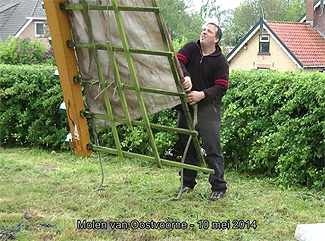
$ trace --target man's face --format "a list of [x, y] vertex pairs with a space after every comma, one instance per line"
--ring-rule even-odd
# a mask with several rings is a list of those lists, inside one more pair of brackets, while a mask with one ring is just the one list
[[214, 25], [210, 24], [207, 24], [203, 29], [200, 36], [200, 40], [201, 44], [208, 45], [215, 45], [218, 41], [217, 37], [216, 36], [217, 29]]

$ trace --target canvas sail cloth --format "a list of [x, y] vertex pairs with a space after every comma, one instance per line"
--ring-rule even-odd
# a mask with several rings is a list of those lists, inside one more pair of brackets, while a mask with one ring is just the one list
[[[121, 11], [121, 16], [128, 43], [131, 48], [162, 51], [166, 51], [155, 13], [149, 12]], [[164, 56], [159, 56], [139, 54], [132, 53], [132, 57], [140, 87], [148, 87], [177, 92], [177, 89], [168, 58]], [[123, 47], [120, 33], [113, 10], [89, 10], [89, 12], [94, 40], [96, 44], [106, 44], [106, 41], [110, 41], [113, 46]], [[141, 92], [142, 94], [148, 114], [152, 114], [168, 108], [171, 108], [181, 103], [179, 97], [170, 96], [159, 94]], [[77, 48], [76, 51], [80, 74], [82, 78], [98, 80], [98, 71], [93, 50], [84, 48]], [[99, 95], [106, 86], [85, 84], [85, 90], [90, 111], [93, 112], [107, 115], [103, 93]], [[91, 43], [83, 13], [81, 10], [74, 10], [70, 12], [72, 29], [74, 41], [84, 43]], [[133, 85], [125, 52], [114, 52], [114, 56], [117, 62], [121, 83]], [[130, 115], [132, 119], [136, 119], [142, 116], [135, 90], [124, 90]], [[115, 81], [113, 70], [107, 50], [98, 50], [101, 64], [103, 71], [105, 82], [110, 82]], [[111, 87], [107, 88], [114, 115], [118, 117], [125, 117], [119, 94], [115, 87]], [[151, 0], [120, 0], [117, 4], [128, 6], [154, 6]], [[102, 5], [111, 4], [110, 0], [88, 0], [88, 4], [100, 4]], [[99, 120], [95, 120], [96, 129], [101, 128], [109, 125], [108, 121]], [[68, 3], [79, 3], [79, 0], [69, 0]]]

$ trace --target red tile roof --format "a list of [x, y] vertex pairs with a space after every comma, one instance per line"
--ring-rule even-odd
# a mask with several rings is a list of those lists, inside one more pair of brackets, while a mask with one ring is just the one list
[[305, 23], [283, 22], [266, 21], [267, 24], [281, 40], [287, 47], [297, 58], [304, 66], [325, 66], [325, 38], [316, 30], [312, 28], [310, 24]]

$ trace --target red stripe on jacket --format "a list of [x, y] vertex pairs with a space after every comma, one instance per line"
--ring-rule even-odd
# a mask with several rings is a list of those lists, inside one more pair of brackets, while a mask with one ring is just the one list
[[222, 85], [226, 87], [227, 89], [228, 87], [228, 81], [224, 79], [218, 79], [214, 81], [214, 84], [217, 85]]
[[185, 65], [187, 64], [188, 60], [186, 56], [180, 53], [177, 53], [177, 58], [183, 61]]

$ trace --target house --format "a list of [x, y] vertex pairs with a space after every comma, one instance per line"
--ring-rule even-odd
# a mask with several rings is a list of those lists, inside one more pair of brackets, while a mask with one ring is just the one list
[[298, 22], [283, 22], [269, 21], [265, 20], [261, 17], [257, 23], [227, 56], [228, 61], [230, 66], [230, 70], [238, 69], [239, 70], [262, 69], [269, 69], [281, 71], [302, 69], [307, 72], [324, 71], [325, 67], [325, 9], [321, 9], [320, 0], [315, 5], [312, 0], [307, 0], [307, 8], [306, 15], [301, 18]]
[[2, 41], [6, 40], [9, 35], [12, 35], [16, 37], [26, 37], [32, 39], [39, 39], [43, 41], [45, 46], [48, 46], [47, 38], [44, 37], [44, 31], [46, 24], [46, 16], [45, 11], [42, 6], [42, 0], [0, 0], [0, 38]]

